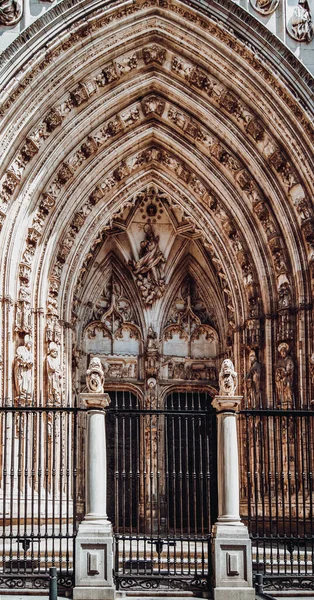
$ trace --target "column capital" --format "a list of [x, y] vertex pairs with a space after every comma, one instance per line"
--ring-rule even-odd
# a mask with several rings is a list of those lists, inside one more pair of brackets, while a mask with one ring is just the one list
[[102, 410], [106, 408], [110, 405], [111, 401], [110, 397], [108, 393], [80, 393], [81, 406], [89, 411]]
[[238, 412], [240, 408], [241, 402], [244, 396], [228, 396], [218, 395], [213, 398], [212, 405], [218, 413], [225, 412]]

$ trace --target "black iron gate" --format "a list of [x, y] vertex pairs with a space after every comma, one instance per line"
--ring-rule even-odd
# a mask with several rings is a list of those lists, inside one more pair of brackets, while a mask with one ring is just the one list
[[177, 392], [169, 395], [160, 405], [155, 398], [150, 398], [143, 408], [136, 397], [128, 392], [114, 392], [110, 393], [112, 401], [107, 415], [108, 469], [109, 494], [108, 499], [108, 514], [114, 525], [115, 539], [115, 576], [117, 588], [170, 589], [186, 589], [211, 592], [211, 557], [210, 540], [211, 524], [216, 511], [216, 464], [215, 415], [212, 410], [210, 398], [205, 392]]
[[7, 400], [0, 410], [0, 541], [1, 545], [0, 588], [8, 589], [19, 588], [37, 588], [48, 587], [49, 568], [53, 566], [57, 568], [59, 586], [70, 589], [74, 584], [74, 540], [76, 533], [76, 453], [75, 449], [77, 420], [77, 409], [69, 406], [36, 406], [30, 401], [28, 407], [22, 399], [13, 404]]
[[249, 529], [252, 541], [253, 553], [253, 570], [264, 575], [264, 589], [273, 589], [277, 590], [292, 589], [314, 590], [314, 532], [313, 515], [314, 433], [314, 413], [310, 405], [306, 410], [267, 408], [248, 409], [241, 411], [240, 419], [241, 503], [241, 514]]

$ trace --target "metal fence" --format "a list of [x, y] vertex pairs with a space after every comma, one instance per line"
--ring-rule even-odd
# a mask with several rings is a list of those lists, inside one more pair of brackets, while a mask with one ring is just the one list
[[0, 587], [7, 588], [34, 588], [49, 587], [49, 567], [56, 567], [58, 574], [58, 584], [66, 588], [73, 587], [74, 540], [76, 529], [76, 454], [74, 447], [76, 438], [77, 410], [68, 406], [26, 406], [19, 402], [14, 406], [7, 402], [0, 410], [0, 511], [2, 515], [0, 523], [1, 562]]
[[311, 409], [303, 410], [290, 409], [284, 410], [259, 408], [252, 410], [248, 409], [241, 411], [239, 428], [241, 471], [241, 514], [249, 529], [253, 548], [253, 570], [263, 574], [264, 589], [314, 589], [314, 574], [313, 478], [314, 456], [313, 434], [314, 430], [314, 413]]

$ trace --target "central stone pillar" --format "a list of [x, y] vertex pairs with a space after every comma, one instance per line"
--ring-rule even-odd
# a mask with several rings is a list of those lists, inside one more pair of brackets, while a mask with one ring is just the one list
[[109, 406], [110, 399], [108, 394], [100, 393], [87, 393], [80, 396], [83, 404], [87, 409], [87, 442], [86, 465], [86, 514], [79, 526], [76, 542], [75, 575], [75, 586], [73, 593], [73, 600], [113, 600], [115, 596], [112, 571], [113, 567], [113, 541], [112, 524], [108, 521], [106, 508], [107, 482], [106, 441], [105, 420], [105, 408]]
[[246, 526], [240, 521], [239, 510], [239, 467], [237, 433], [237, 413], [239, 409], [242, 397], [238, 396], [216, 396], [212, 404], [217, 411], [218, 446], [217, 450], [218, 472], [218, 520], [213, 528], [214, 600], [254, 600], [255, 594], [252, 585], [252, 560], [251, 543]]

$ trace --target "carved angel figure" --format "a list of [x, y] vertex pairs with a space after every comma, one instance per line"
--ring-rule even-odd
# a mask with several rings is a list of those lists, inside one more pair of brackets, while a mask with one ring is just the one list
[[288, 30], [291, 36], [295, 39], [299, 41], [303, 41], [310, 42], [313, 36], [313, 28], [311, 16], [307, 0], [298, 0], [298, 4], [294, 9], [290, 22], [288, 25]]
[[24, 399], [30, 398], [32, 394], [32, 369], [33, 365], [32, 344], [32, 338], [27, 334], [24, 339], [24, 345], [19, 346], [17, 349], [14, 362], [14, 378], [16, 390], [18, 398]]
[[280, 357], [277, 364], [275, 376], [277, 399], [277, 403], [280, 408], [287, 409], [292, 408], [293, 404], [293, 385], [294, 363], [289, 353], [289, 345], [284, 342], [278, 345], [278, 350]]
[[271, 14], [271, 13], [275, 11], [278, 6], [279, 2], [279, 0], [250, 0], [251, 4], [256, 11], [263, 15]]
[[14, 0], [0, 0], [0, 25], [5, 26], [13, 26], [19, 21], [22, 16], [22, 10], [20, 5]]
[[61, 386], [62, 374], [60, 366], [59, 347], [56, 343], [50, 341], [46, 362], [48, 382], [48, 401], [52, 403], [59, 403], [61, 399]]
[[104, 384], [105, 378], [103, 368], [100, 359], [97, 357], [93, 357], [90, 361], [90, 363], [86, 373], [86, 383], [88, 390], [88, 392], [93, 393], [104, 393]]
[[237, 373], [235, 372], [233, 362], [229, 359], [225, 359], [222, 363], [221, 369], [219, 375], [219, 394], [222, 396], [234, 396], [237, 386]]

